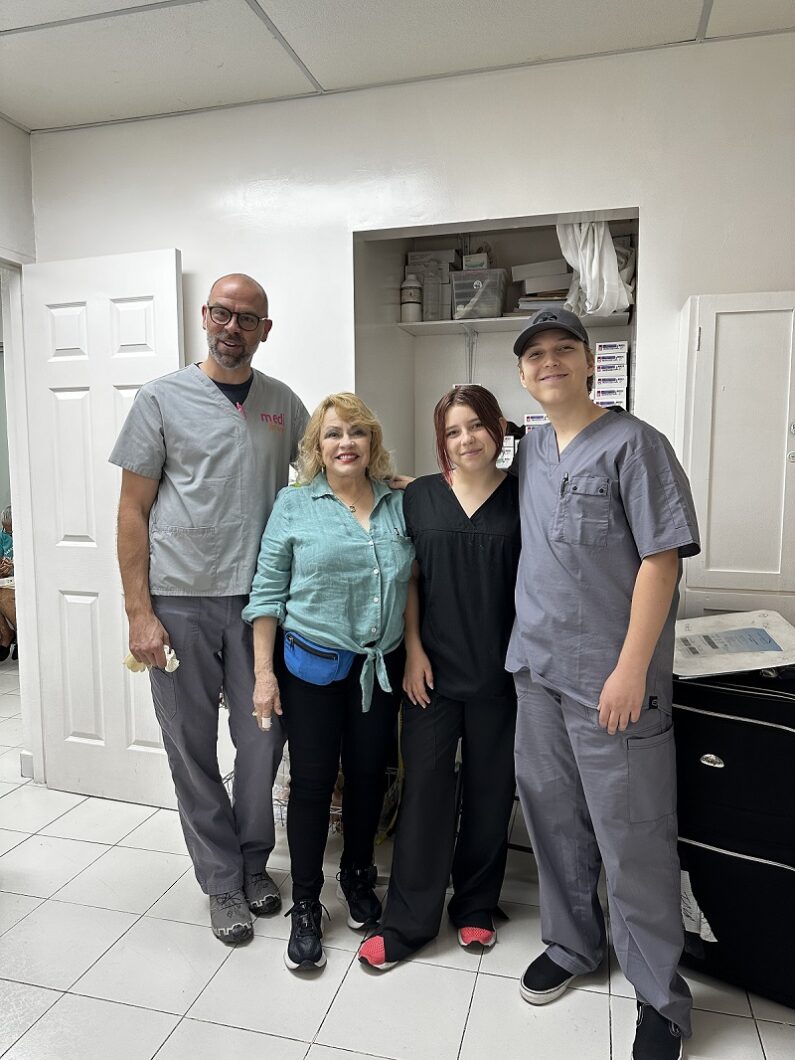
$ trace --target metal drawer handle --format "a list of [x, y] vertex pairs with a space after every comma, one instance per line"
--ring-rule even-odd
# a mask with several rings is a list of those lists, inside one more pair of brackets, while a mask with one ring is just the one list
[[700, 756], [700, 762], [705, 765], [714, 768], [724, 768], [725, 764], [723, 760], [716, 755], [709, 753]]

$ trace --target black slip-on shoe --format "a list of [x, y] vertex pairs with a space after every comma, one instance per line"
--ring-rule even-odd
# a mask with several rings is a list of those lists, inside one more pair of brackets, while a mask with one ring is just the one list
[[520, 983], [520, 992], [523, 999], [531, 1004], [542, 1005], [551, 1002], [563, 994], [570, 983], [576, 976], [558, 965], [545, 953], [534, 960], [525, 971]]

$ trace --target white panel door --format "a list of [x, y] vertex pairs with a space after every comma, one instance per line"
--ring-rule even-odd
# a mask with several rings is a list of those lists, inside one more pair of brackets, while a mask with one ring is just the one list
[[171, 807], [175, 799], [145, 674], [130, 674], [121, 663], [127, 652], [127, 626], [115, 549], [115, 524], [121, 473], [107, 458], [139, 385], [183, 365], [180, 251], [167, 250], [26, 266], [23, 273], [23, 290], [38, 638], [46, 781], [52, 788]]
[[795, 591], [795, 362], [793, 348], [794, 291], [743, 295], [702, 296], [697, 299], [697, 328], [690, 330], [697, 347], [690, 353], [689, 470], [702, 536], [702, 553], [688, 562], [687, 588], [788, 592]]

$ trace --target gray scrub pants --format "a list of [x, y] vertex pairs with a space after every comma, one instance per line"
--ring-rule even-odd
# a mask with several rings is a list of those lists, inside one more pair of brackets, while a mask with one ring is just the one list
[[689, 1036], [692, 999], [687, 985], [677, 969], [683, 946], [677, 840], [675, 753], [670, 705], [644, 710], [637, 722], [612, 736], [598, 725], [598, 711], [532, 681], [527, 669], [514, 674], [518, 701], [515, 759], [517, 785], [539, 872], [542, 936], [551, 960], [574, 975], [596, 970], [606, 955], [605, 923], [596, 891], [601, 867], [604, 863], [613, 942], [622, 971], [635, 988], [638, 999], [649, 1004]]
[[[217, 894], [241, 888], [245, 874], [264, 870], [275, 840], [272, 800], [272, 786], [281, 758], [284, 738], [279, 717], [274, 716], [271, 731], [261, 731], [252, 715], [254, 678], [252, 628], [240, 618], [247, 596], [212, 597], [152, 596], [153, 609], [166, 630], [181, 666], [171, 674], [152, 667], [150, 674], [153, 698], [175, 787], [182, 828], [199, 885], [206, 894]], [[217, 757], [219, 694], [222, 687], [229, 712], [230, 735], [236, 750], [233, 806], [222, 783]]]

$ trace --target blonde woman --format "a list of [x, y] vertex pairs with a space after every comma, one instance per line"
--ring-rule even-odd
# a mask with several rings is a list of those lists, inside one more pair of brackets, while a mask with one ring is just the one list
[[373, 844], [383, 796], [384, 771], [395, 727], [404, 662], [404, 613], [414, 551], [405, 529], [401, 492], [390, 489], [391, 465], [377, 418], [357, 396], [343, 392], [326, 397], [312, 415], [300, 446], [298, 488], [288, 487], [279, 494], [262, 539], [257, 569], [244, 618], [253, 623], [255, 659], [254, 708], [262, 726], [268, 727], [272, 713], [283, 714], [290, 747], [290, 792], [287, 816], [293, 895], [291, 934], [285, 954], [285, 965], [293, 970], [324, 966], [320, 897], [330, 802], [341, 756], [345, 782], [342, 809], [344, 840], [337, 893], [348, 911], [348, 925], [355, 929], [377, 925], [382, 909], [374, 890]]

